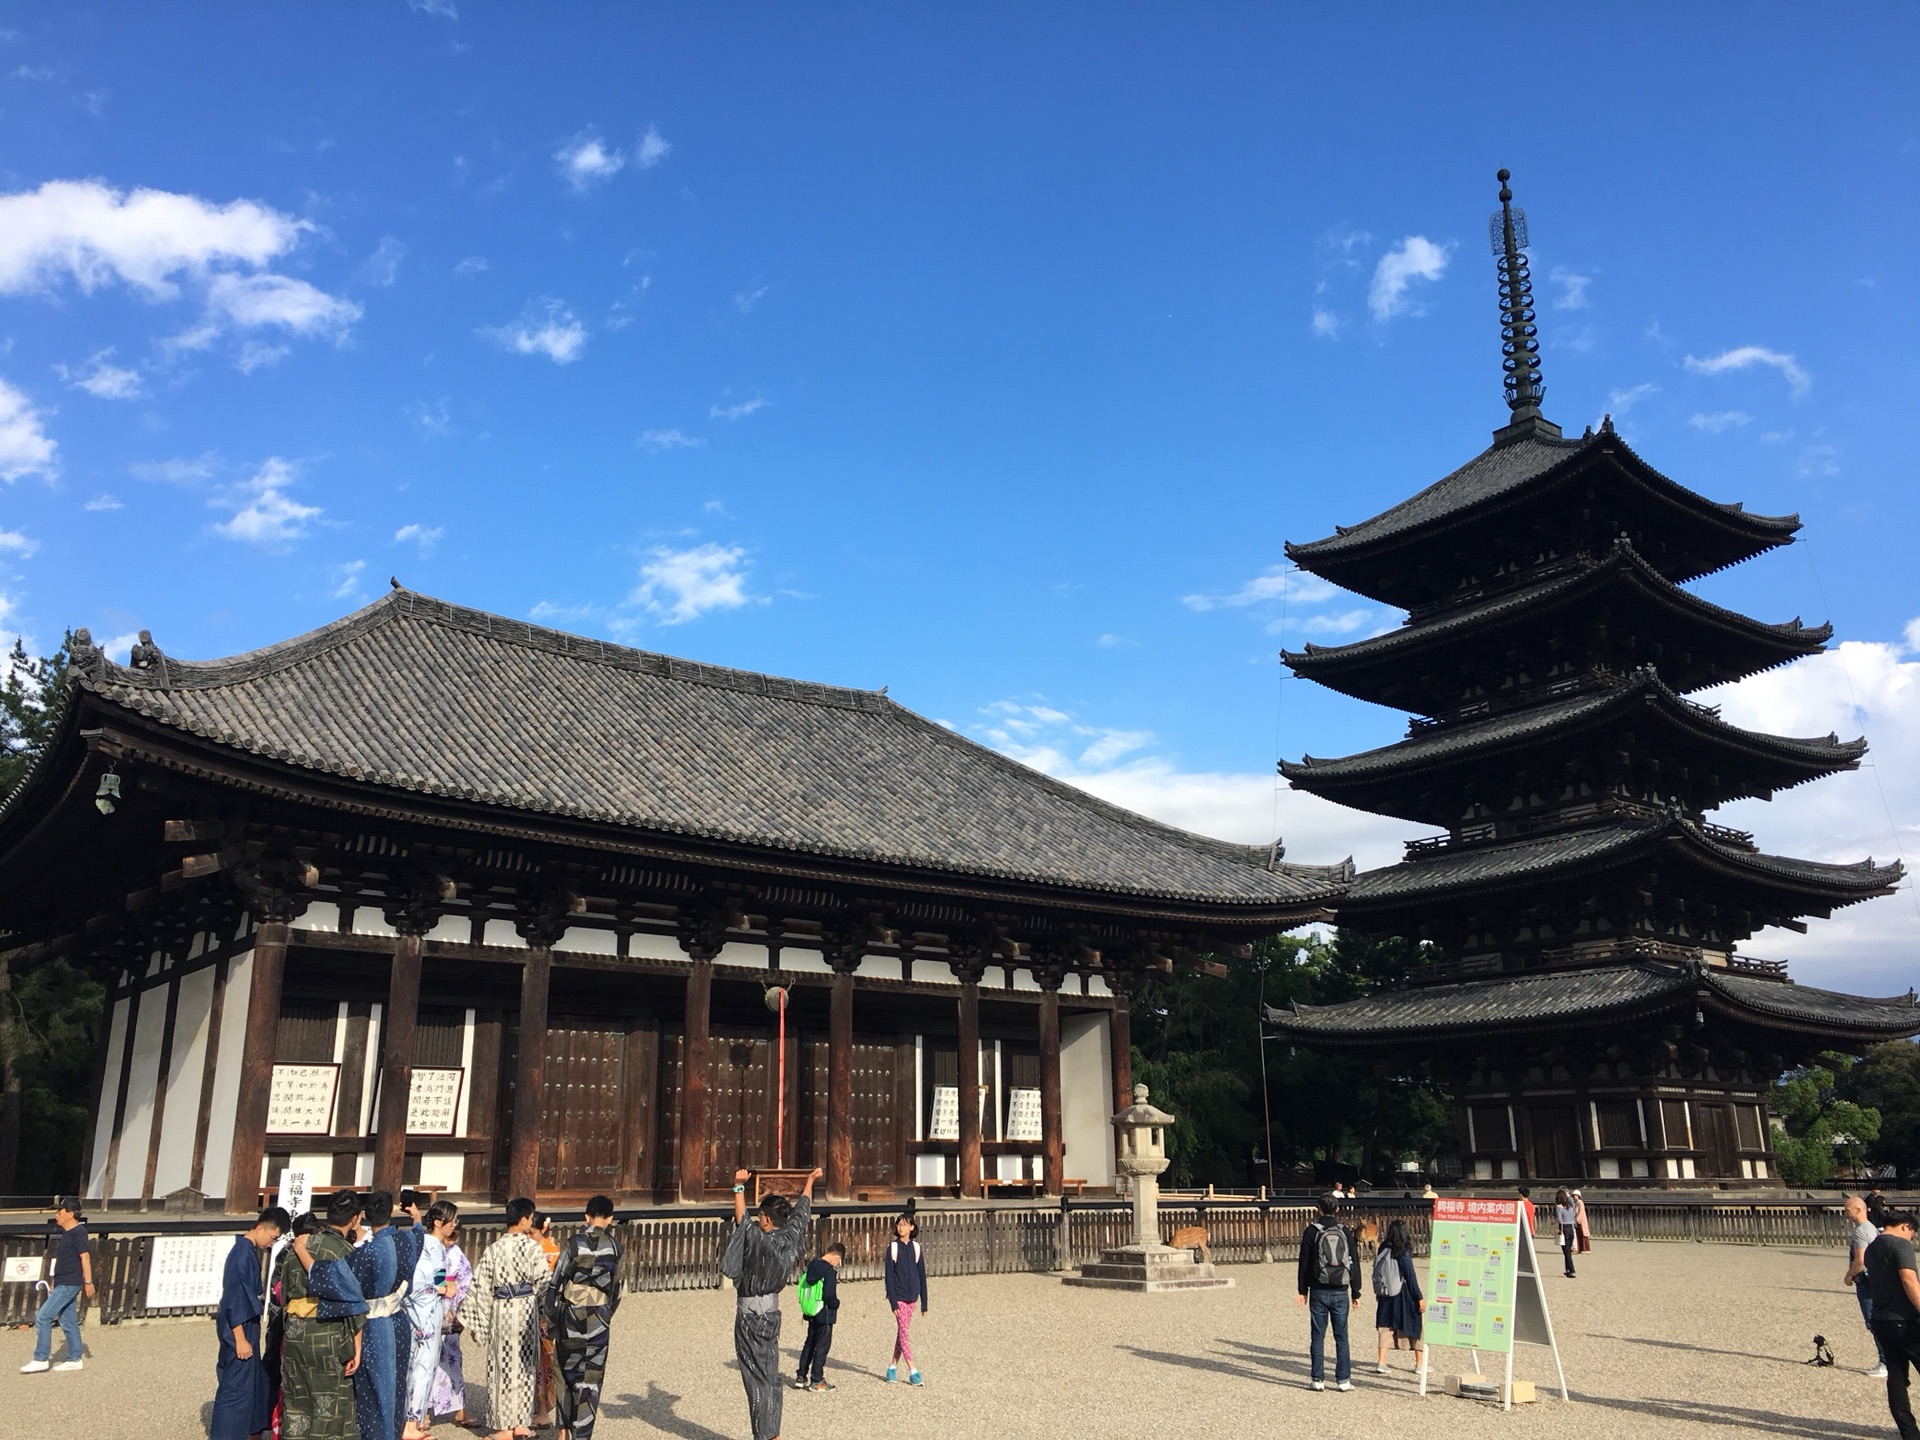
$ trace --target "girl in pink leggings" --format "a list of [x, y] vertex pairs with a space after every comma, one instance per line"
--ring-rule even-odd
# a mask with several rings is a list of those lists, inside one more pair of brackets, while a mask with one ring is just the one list
[[926, 1272], [923, 1250], [917, 1239], [918, 1228], [910, 1209], [897, 1218], [894, 1238], [888, 1245], [885, 1266], [886, 1297], [896, 1317], [897, 1335], [892, 1362], [886, 1372], [886, 1380], [892, 1382], [898, 1378], [898, 1366], [903, 1360], [908, 1369], [908, 1382], [914, 1386], [922, 1383], [921, 1371], [915, 1366], [910, 1339], [910, 1329], [916, 1305], [925, 1314], [928, 1298]]

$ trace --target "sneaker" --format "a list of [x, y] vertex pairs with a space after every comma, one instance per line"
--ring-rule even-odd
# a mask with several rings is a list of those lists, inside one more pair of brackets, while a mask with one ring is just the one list
[[1385, 1375], [1389, 1373], [1389, 1367], [1384, 1363], [1376, 1363], [1374, 1370], [1376, 1374]]
[[1335, 1385], [1335, 1389], [1342, 1392], [1349, 1392], [1353, 1390], [1354, 1386], [1350, 1380], [1341, 1380]]
[[72, 1359], [57, 1363], [51, 1367], [55, 1373], [80, 1371], [83, 1367], [83, 1361], [79, 1359]]
[[52, 1368], [49, 1360], [31, 1360], [20, 1368], [20, 1373], [26, 1374], [46, 1372]]
[[808, 1388], [815, 1392], [825, 1392], [834, 1390], [836, 1387], [831, 1383], [823, 1380], [808, 1387]]
[[810, 1388], [809, 1383], [804, 1377], [799, 1377], [791, 1382], [791, 1388], [798, 1390], [805, 1390]]
[[897, 1366], [893, 1365], [888, 1366], [885, 1376], [886, 1383], [894, 1383], [897, 1379]]
[[1882, 1379], [1887, 1378], [1888, 1374], [1887, 1368], [1883, 1363], [1865, 1372], [1867, 1378]]
[[1325, 1382], [1321, 1380], [1313, 1380], [1309, 1382], [1309, 1389], [1316, 1391], [1323, 1391], [1327, 1388]]
[[918, 1386], [923, 1383], [921, 1373], [916, 1369], [909, 1371], [909, 1385]]

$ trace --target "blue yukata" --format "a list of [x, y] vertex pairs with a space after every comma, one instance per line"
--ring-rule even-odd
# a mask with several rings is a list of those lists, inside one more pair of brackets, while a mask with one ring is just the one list
[[[262, 1359], [260, 1323], [264, 1308], [260, 1253], [247, 1236], [237, 1237], [224, 1265], [221, 1298], [215, 1319], [218, 1337], [217, 1388], [210, 1419], [209, 1440], [242, 1440], [271, 1428], [273, 1388]], [[233, 1335], [236, 1328], [241, 1330], [252, 1353], [244, 1360], [238, 1356]]]
[[391, 1227], [382, 1227], [365, 1243], [355, 1248], [347, 1262], [368, 1302], [367, 1317], [362, 1334], [362, 1361], [353, 1378], [356, 1418], [361, 1440], [398, 1440], [402, 1426], [398, 1363], [400, 1331], [407, 1323], [402, 1308], [410, 1273], [403, 1278], [398, 1271], [396, 1239]]
[[415, 1346], [415, 1330], [411, 1317], [405, 1313], [410, 1299], [413, 1279], [423, 1251], [426, 1233], [423, 1227], [411, 1223], [403, 1217], [397, 1217], [388, 1230], [395, 1242], [395, 1285], [407, 1287], [408, 1294], [403, 1298], [401, 1312], [395, 1317], [395, 1412], [402, 1424], [406, 1421], [412, 1383], [413, 1353]]

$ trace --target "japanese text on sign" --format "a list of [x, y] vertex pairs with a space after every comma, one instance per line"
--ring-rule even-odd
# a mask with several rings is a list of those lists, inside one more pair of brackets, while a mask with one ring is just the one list
[[331, 1133], [336, 1091], [338, 1086], [339, 1065], [329, 1064], [277, 1064], [273, 1066], [266, 1131], [271, 1134], [324, 1135]]

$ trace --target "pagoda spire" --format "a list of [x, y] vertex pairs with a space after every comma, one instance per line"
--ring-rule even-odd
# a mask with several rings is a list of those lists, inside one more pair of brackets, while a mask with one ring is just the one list
[[1545, 420], [1540, 407], [1544, 397], [1529, 268], [1525, 252], [1529, 243], [1526, 212], [1512, 204], [1509, 170], [1498, 170], [1500, 210], [1489, 218], [1490, 239], [1498, 270], [1505, 397], [1512, 413], [1510, 423], [1494, 433], [1498, 445], [1535, 436], [1560, 438], [1560, 428]]

